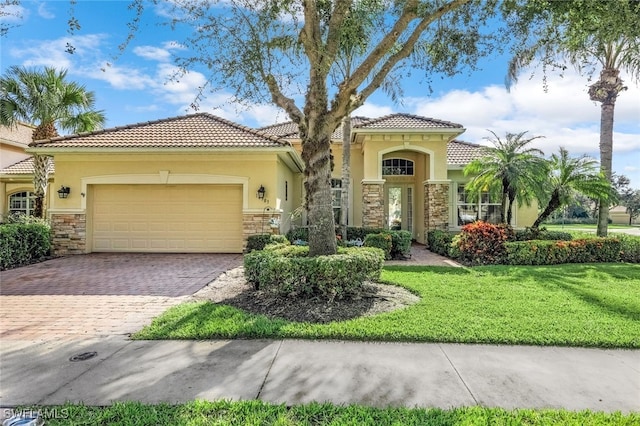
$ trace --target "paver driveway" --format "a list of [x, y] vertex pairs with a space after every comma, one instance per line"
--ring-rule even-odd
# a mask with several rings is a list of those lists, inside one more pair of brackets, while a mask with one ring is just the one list
[[0, 278], [0, 339], [28, 339], [47, 340], [68, 337], [89, 337], [132, 333], [169, 307], [183, 301], [225, 271], [241, 265], [242, 254], [193, 254], [94, 253], [86, 255], [69, 256], [2, 272]]

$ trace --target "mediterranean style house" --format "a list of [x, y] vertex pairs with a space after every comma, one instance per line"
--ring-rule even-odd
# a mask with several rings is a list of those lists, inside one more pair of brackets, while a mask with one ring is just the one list
[[[283, 234], [293, 226], [306, 226], [306, 215], [297, 215], [304, 199], [301, 144], [295, 123], [283, 123], [255, 130], [205, 113], [201, 113], [39, 141], [26, 151], [53, 156], [55, 164], [55, 178], [47, 212], [53, 228], [55, 250], [57, 255], [106, 251], [157, 252], [243, 252], [248, 235], [269, 232], [271, 223]], [[411, 232], [415, 241], [424, 242], [427, 231], [434, 229], [454, 230], [477, 219], [496, 221], [499, 204], [486, 194], [474, 202], [465, 193], [463, 167], [479, 154], [481, 146], [455, 140], [466, 130], [459, 124], [407, 114], [394, 114], [374, 119], [359, 117], [352, 118], [351, 168], [348, 218], [350, 226], [401, 229]], [[340, 207], [342, 146], [342, 136], [339, 128], [333, 135], [332, 153], [335, 163], [332, 184], [336, 217]], [[536, 216], [536, 206], [517, 208], [513, 225], [519, 227], [530, 226]], [[14, 165], [0, 171], [0, 180], [6, 179]], [[11, 197], [11, 189], [2, 196]]]
[[[19, 123], [14, 128], [0, 126], [0, 223], [7, 214], [21, 214], [30, 215], [34, 209], [33, 178], [33, 167], [32, 156], [25, 152], [32, 140], [32, 135], [35, 127], [24, 123]], [[53, 173], [53, 164], [48, 172]]]

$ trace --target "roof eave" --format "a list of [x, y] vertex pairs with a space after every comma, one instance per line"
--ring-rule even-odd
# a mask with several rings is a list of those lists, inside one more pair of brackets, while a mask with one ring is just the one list
[[437, 133], [456, 134], [456, 135], [464, 133], [467, 130], [464, 128], [377, 128], [373, 129], [363, 128], [358, 128], [356, 129], [352, 129], [352, 133], [372, 133], [376, 134], [385, 133]]
[[45, 146], [31, 147], [25, 152], [38, 154], [75, 153], [151, 153], [155, 152], [160, 153], [166, 153], [179, 152], [188, 153], [205, 152], [209, 153], [216, 152], [243, 152], [250, 151], [253, 153], [278, 152], [284, 152], [294, 150], [290, 145], [278, 147], [184, 147], [47, 147]]

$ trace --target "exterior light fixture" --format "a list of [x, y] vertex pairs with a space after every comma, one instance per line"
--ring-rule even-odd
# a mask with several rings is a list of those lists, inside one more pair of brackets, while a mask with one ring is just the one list
[[64, 199], [68, 198], [68, 197], [70, 193], [70, 188], [66, 186], [61, 186], [61, 188], [57, 191], [59, 198]]
[[257, 198], [261, 200], [264, 200], [265, 198], [266, 190], [263, 185], [260, 185], [259, 189], [257, 191]]

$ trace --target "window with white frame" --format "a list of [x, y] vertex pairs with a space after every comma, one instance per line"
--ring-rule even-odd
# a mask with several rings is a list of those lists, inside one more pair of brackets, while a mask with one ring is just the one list
[[9, 206], [8, 210], [9, 214], [17, 214], [32, 215], [33, 211], [35, 207], [35, 193], [24, 191], [26, 192], [21, 192], [15, 193], [9, 196]]
[[342, 179], [331, 179], [332, 203], [333, 210], [334, 216], [334, 221], [336, 224], [340, 224], [341, 205], [342, 189]]
[[482, 192], [479, 198], [470, 196], [469, 192], [466, 192], [463, 184], [458, 184], [457, 189], [457, 224], [460, 226], [480, 220], [492, 223], [500, 223], [500, 201], [494, 198], [487, 192]]
[[382, 174], [387, 176], [394, 175], [414, 175], [414, 162], [410, 160], [399, 158], [390, 158], [382, 161]]

